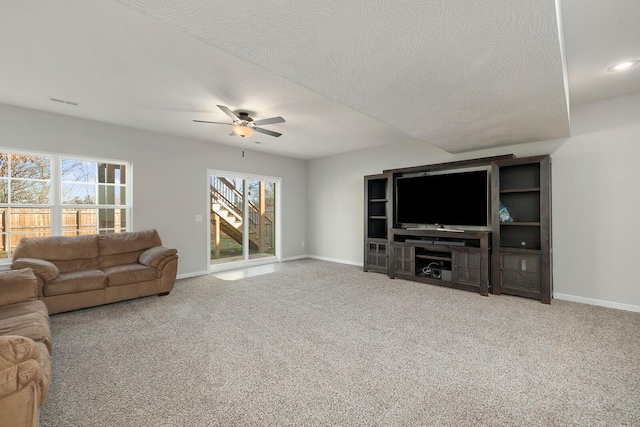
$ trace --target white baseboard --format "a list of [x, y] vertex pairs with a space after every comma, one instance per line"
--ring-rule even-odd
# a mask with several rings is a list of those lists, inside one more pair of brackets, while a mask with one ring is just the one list
[[353, 265], [362, 267], [363, 265], [362, 263], [350, 261], [339, 259], [325, 257], [315, 256], [306, 256], [309, 258], [326, 261], [339, 263], [344, 264]]
[[296, 260], [308, 258], [310, 257], [307, 255], [299, 255], [297, 256], [296, 256], [284, 258], [281, 259], [281, 262], [291, 261]]
[[178, 274], [176, 278], [177, 279], [182, 279], [200, 276], [207, 275], [210, 273], [207, 271], [201, 271], [199, 272], [194, 272]]
[[558, 293], [554, 292], [553, 297], [555, 299], [564, 300], [598, 306], [623, 310], [635, 312], [640, 312], [640, 306], [633, 305], [614, 302], [582, 297]]

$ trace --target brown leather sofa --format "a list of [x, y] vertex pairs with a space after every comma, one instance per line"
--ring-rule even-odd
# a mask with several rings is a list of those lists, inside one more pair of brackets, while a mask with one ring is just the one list
[[0, 426], [20, 427], [25, 426], [38, 427], [39, 409], [46, 398], [51, 380], [51, 369], [50, 356], [52, 348], [48, 314], [45, 304], [38, 300], [38, 280], [31, 269], [0, 271]]
[[21, 238], [13, 253], [12, 269], [31, 268], [37, 277], [38, 287], [38, 297], [47, 307], [49, 314], [53, 314], [151, 295], [167, 295], [173, 288], [177, 276], [178, 257], [176, 249], [164, 248], [156, 229], [112, 234], [70, 236], [58, 236], [27, 238]]

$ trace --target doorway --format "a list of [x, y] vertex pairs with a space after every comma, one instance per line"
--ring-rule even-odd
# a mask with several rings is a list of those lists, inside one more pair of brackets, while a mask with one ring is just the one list
[[279, 222], [280, 178], [247, 175], [230, 172], [210, 170], [208, 174], [209, 224], [209, 260], [210, 272], [219, 271], [251, 265], [278, 262], [280, 258], [279, 252], [280, 232]]

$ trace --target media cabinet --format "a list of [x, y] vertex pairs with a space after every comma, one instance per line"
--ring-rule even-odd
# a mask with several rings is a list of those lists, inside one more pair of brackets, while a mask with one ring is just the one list
[[419, 230], [399, 229], [391, 228], [389, 238], [392, 257], [391, 263], [392, 267], [389, 271], [389, 276], [393, 278], [397, 277], [478, 292], [483, 295], [488, 295], [490, 248], [490, 232], [455, 232], [432, 230]]
[[[551, 203], [551, 164], [549, 156], [518, 158], [509, 155], [390, 170], [364, 177], [364, 270], [386, 274], [391, 278], [399, 278], [487, 294], [508, 294], [537, 299], [544, 303], [550, 303], [552, 296]], [[394, 190], [396, 178], [409, 174], [449, 171], [477, 166], [488, 166], [490, 170], [490, 228], [485, 231], [470, 231], [454, 232], [428, 228], [409, 228], [397, 222], [394, 216], [395, 197]], [[500, 205], [506, 205], [512, 216], [512, 221], [501, 221], [499, 215]], [[425, 203], [424, 210], [430, 207]]]

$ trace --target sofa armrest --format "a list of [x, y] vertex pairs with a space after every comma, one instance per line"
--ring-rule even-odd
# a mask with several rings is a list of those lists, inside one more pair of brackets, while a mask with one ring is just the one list
[[25, 337], [13, 335], [8, 335], [4, 336], [0, 336], [0, 398], [15, 393], [24, 388], [31, 382], [38, 382], [41, 376], [40, 365], [40, 350], [37, 344], [32, 340]]
[[51, 262], [46, 260], [34, 258], [20, 258], [15, 260], [11, 264], [11, 269], [15, 270], [18, 269], [31, 268], [35, 274], [45, 282], [53, 280], [59, 276], [60, 272], [58, 268]]
[[167, 258], [177, 258], [177, 249], [171, 249], [161, 246], [157, 246], [144, 251], [139, 257], [139, 263], [144, 265], [153, 267], [159, 269], [165, 264]]
[[36, 300], [38, 296], [38, 282], [36, 277], [30, 267], [25, 269], [0, 271], [0, 306], [33, 300]]

